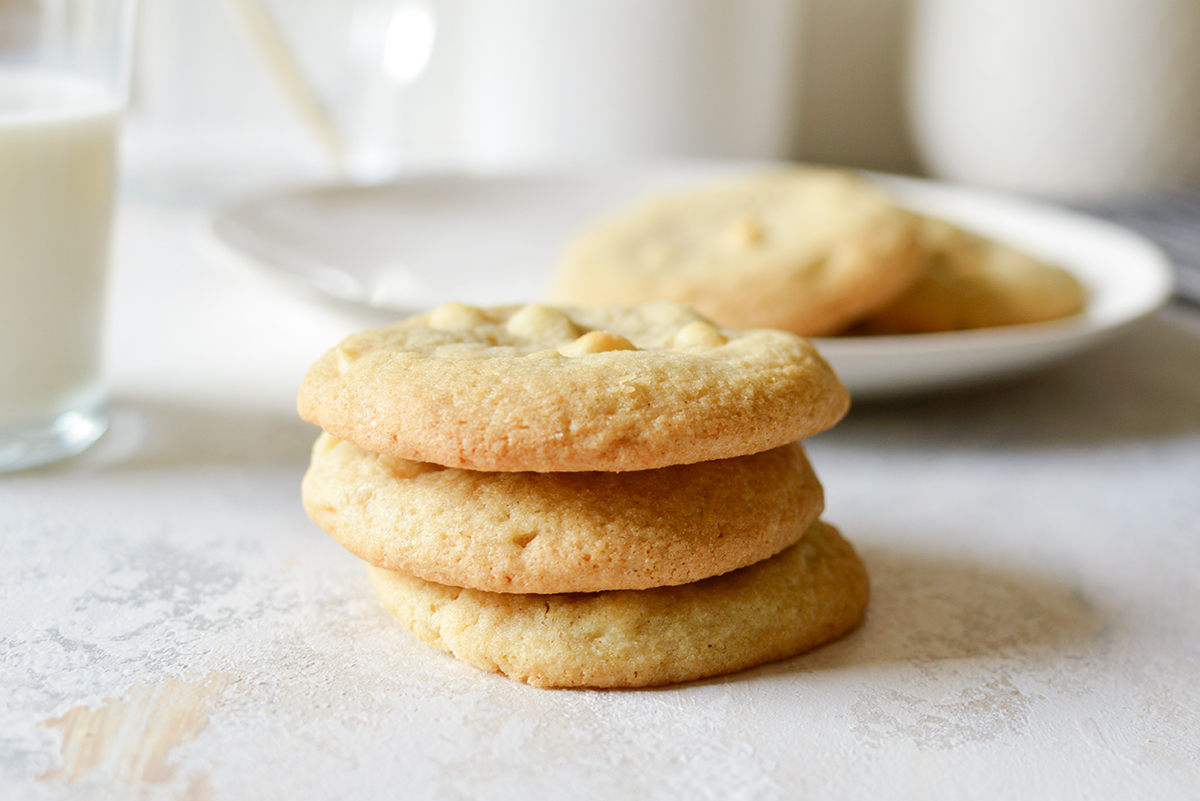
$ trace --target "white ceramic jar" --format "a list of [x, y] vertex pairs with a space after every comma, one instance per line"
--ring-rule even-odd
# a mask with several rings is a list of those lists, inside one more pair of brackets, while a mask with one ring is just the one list
[[1200, 0], [916, 0], [913, 10], [909, 81], [909, 109], [916, 146], [930, 172], [941, 178], [1069, 199], [1096, 199], [1200, 182]]
[[459, 94], [456, 103], [460, 152], [466, 163], [485, 167], [615, 160], [663, 155], [777, 157], [793, 154], [798, 131], [799, 69], [802, 3], [798, 0], [587, 0], [442, 0], [457, 12], [449, 35], [459, 37]]

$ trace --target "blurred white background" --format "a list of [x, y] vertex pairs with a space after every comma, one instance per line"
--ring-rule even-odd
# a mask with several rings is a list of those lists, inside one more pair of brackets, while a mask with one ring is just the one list
[[134, 168], [170, 163], [182, 147], [196, 164], [207, 152], [224, 164], [235, 153], [263, 167], [304, 162], [315, 174], [330, 165], [319, 138], [273, 77], [239, 19], [247, 6], [265, 5], [347, 151], [351, 175], [361, 179], [382, 178], [398, 169], [489, 169], [663, 154], [783, 158], [940, 177], [1077, 200], [1198, 182], [1200, 166], [1200, 3], [1195, 0], [765, 0], [353, 0], [144, 0], [132, 125]]
[[[431, 9], [437, 18], [436, 42], [418, 76], [403, 87], [396, 133], [406, 166], [444, 166], [464, 162], [488, 165], [613, 155], [622, 148], [716, 155], [781, 156], [908, 172], [917, 167], [904, 122], [901, 77], [906, 0], [679, 0], [654, 3], [535, 0], [434, 0], [410, 5]], [[266, 160], [301, 153], [319, 160], [318, 146], [274, 83], [237, 21], [235, 0], [143, 0], [133, 119], [134, 134], [148, 149], [236, 147]], [[349, 4], [338, 0], [295, 0], [267, 5], [319, 91], [327, 97], [348, 94], [329, 66], [346, 46]], [[655, 58], [662, 71], [656, 79], [643, 73]], [[564, 70], [581, 85], [554, 80]], [[605, 129], [605, 114], [620, 118]], [[681, 122], [663, 122], [670, 110]]]

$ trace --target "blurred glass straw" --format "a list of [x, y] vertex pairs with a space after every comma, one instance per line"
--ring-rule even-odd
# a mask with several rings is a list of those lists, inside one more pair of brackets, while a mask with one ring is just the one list
[[341, 175], [345, 177], [347, 173], [345, 145], [328, 114], [305, 77], [271, 13], [262, 0], [224, 0], [249, 38], [253, 49], [261, 59], [290, 105], [321, 143]]

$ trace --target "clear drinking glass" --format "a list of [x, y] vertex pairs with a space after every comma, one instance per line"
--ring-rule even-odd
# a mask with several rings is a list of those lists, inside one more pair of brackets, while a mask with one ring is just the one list
[[107, 424], [101, 364], [101, 331], [116, 175], [116, 149], [120, 113], [127, 102], [135, 0], [0, 0], [0, 473], [32, 466], [83, 451], [103, 433]]

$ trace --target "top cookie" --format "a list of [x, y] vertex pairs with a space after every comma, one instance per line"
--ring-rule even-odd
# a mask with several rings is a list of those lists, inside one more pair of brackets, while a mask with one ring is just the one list
[[301, 417], [368, 451], [470, 470], [551, 472], [643, 470], [757, 453], [810, 436], [835, 424], [848, 408], [850, 396], [809, 342], [779, 330], [740, 331], [718, 328], [690, 309], [665, 302], [636, 307], [561, 309], [532, 305], [483, 309], [451, 303], [390, 326], [350, 336], [311, 367], [301, 385], [297, 406]]
[[550, 296], [554, 302], [572, 304], [636, 303], [663, 299], [691, 306], [720, 324], [738, 328], [774, 327], [809, 337], [834, 333], [887, 304], [915, 280], [925, 265], [918, 217], [892, 205], [885, 193], [857, 175], [833, 170], [796, 169], [742, 179], [711, 188], [656, 197], [594, 224], [580, 232], [565, 250]]
[[861, 333], [929, 333], [1041, 322], [1062, 318], [1081, 312], [1085, 304], [1084, 289], [1073, 276], [1060, 268], [1045, 264], [1024, 253], [938, 220], [925, 220], [924, 235], [930, 255], [926, 273], [897, 299], [865, 321]]

